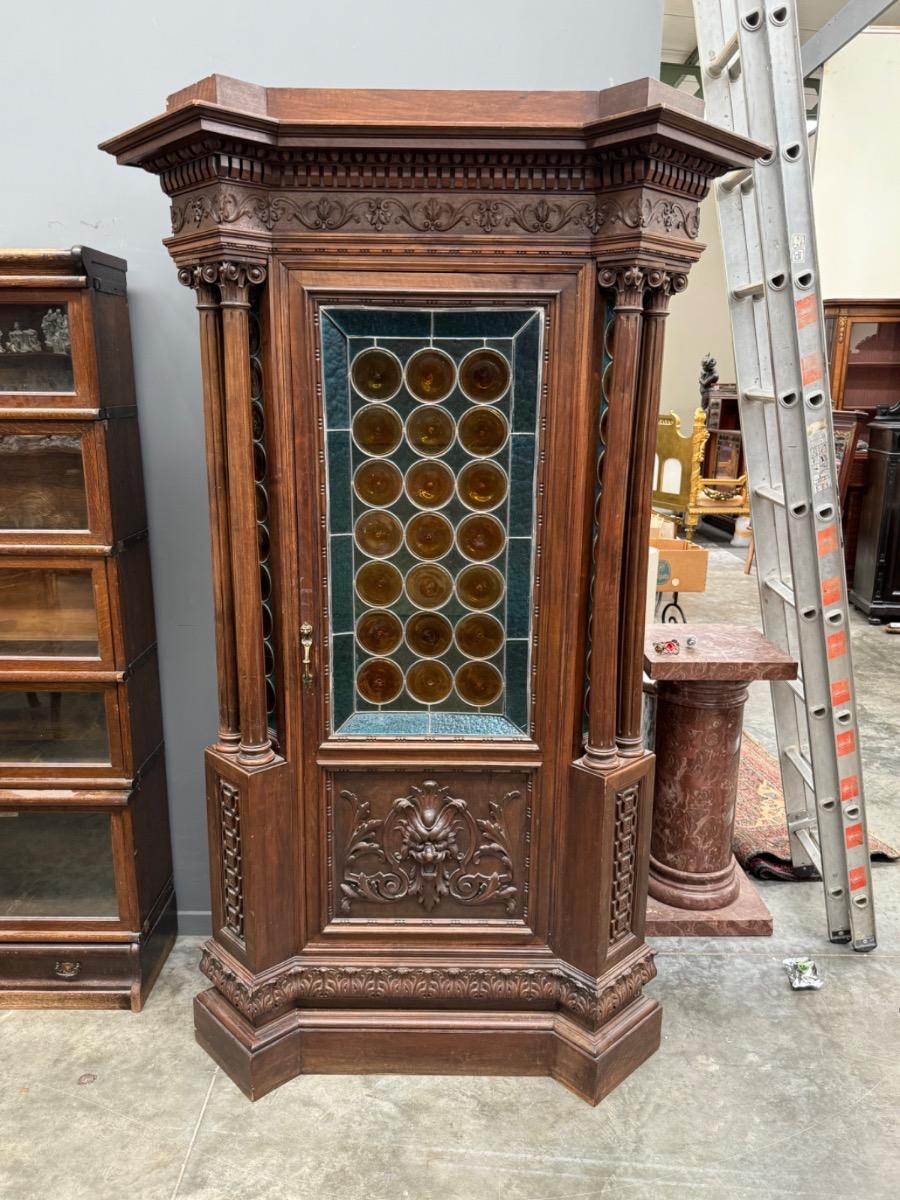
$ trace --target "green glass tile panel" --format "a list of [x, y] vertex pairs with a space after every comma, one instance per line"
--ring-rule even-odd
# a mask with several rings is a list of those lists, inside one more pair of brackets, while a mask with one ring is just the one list
[[[531, 702], [527, 665], [530, 635], [536, 450], [542, 317], [533, 309], [402, 310], [329, 306], [322, 316], [322, 380], [327, 453], [328, 509], [326, 518], [331, 620], [332, 729], [342, 736], [400, 736], [523, 737], [527, 729]], [[405, 689], [382, 707], [365, 700], [356, 689], [356, 672], [371, 655], [355, 641], [354, 626], [369, 606], [356, 595], [352, 580], [368, 559], [349, 535], [360, 516], [371, 508], [352, 492], [352, 474], [370, 458], [349, 436], [353, 417], [369, 405], [348, 383], [348, 365], [366, 347], [375, 345], [390, 352], [404, 365], [415, 352], [428, 348], [440, 349], [458, 363], [472, 350], [487, 346], [505, 355], [510, 365], [512, 385], [494, 405], [516, 432], [492, 459], [509, 477], [508, 493], [491, 513], [510, 539], [492, 563], [505, 579], [506, 595], [491, 611], [504, 627], [505, 643], [492, 660], [505, 682], [497, 700], [480, 708], [462, 700], [455, 689], [442, 702], [429, 706], [414, 700]], [[404, 438], [399, 447], [378, 461], [392, 464], [403, 474], [424, 457]], [[386, 403], [405, 424], [410, 413], [425, 407], [403, 387]], [[437, 457], [456, 476], [474, 458], [456, 441]], [[472, 407], [457, 385], [439, 406], [456, 421]], [[471, 511], [456, 494], [439, 511], [455, 530]], [[420, 510], [404, 494], [385, 507], [404, 525]], [[454, 580], [468, 563], [455, 546], [439, 561]], [[403, 643], [388, 656], [404, 674], [419, 656]], [[468, 610], [453, 596], [437, 609], [454, 627]], [[388, 607], [404, 624], [417, 609], [405, 591]], [[389, 558], [404, 578], [417, 561], [405, 544]], [[452, 674], [468, 660], [454, 642], [439, 658]]]
[[348, 348], [346, 336], [327, 316], [323, 316], [321, 324], [322, 342], [322, 368], [325, 381], [326, 411], [327, 425], [330, 431], [349, 427], [349, 397]]
[[330, 577], [331, 599], [331, 630], [335, 634], [352, 632], [354, 620], [353, 551], [352, 539], [348, 534], [330, 538], [330, 550], [331, 568]]
[[327, 437], [329, 496], [328, 511], [329, 529], [330, 534], [348, 533], [352, 530], [350, 433], [345, 429], [329, 431]]
[[354, 639], [352, 634], [333, 634], [330, 639], [332, 663], [332, 685], [333, 725], [336, 729], [352, 714], [354, 707], [354, 688], [353, 681], [355, 677], [354, 656]]
[[536, 314], [524, 327], [515, 339], [514, 348], [513, 412], [512, 427], [514, 432], [536, 432], [536, 417], [539, 398], [541, 333], [542, 329], [540, 317]]
[[511, 437], [510, 492], [510, 516], [509, 521], [510, 537], [532, 536], [534, 513], [533, 497], [535, 482], [535, 438], [533, 434], [516, 433]]
[[429, 338], [431, 334], [431, 315], [428, 311], [393, 308], [339, 307], [329, 307], [326, 312], [344, 334], [378, 338], [384, 337], [407, 338]]

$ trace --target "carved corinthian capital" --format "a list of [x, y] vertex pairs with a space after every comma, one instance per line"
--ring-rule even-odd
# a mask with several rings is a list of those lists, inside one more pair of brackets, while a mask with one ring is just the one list
[[264, 284], [266, 277], [266, 267], [261, 264], [227, 260], [218, 262], [205, 262], [182, 267], [178, 271], [178, 280], [183, 285], [199, 291], [209, 288], [218, 288], [222, 305], [247, 305], [249, 298], [249, 287]]
[[667, 312], [671, 295], [685, 290], [687, 286], [687, 277], [686, 273], [672, 272], [660, 269], [654, 269], [646, 272], [645, 289], [645, 303], [647, 311], [654, 314], [663, 314]]
[[641, 311], [643, 306], [643, 295], [645, 284], [645, 273], [641, 268], [632, 264], [599, 267], [598, 282], [600, 287], [616, 293], [615, 309], [618, 313], [627, 310]]

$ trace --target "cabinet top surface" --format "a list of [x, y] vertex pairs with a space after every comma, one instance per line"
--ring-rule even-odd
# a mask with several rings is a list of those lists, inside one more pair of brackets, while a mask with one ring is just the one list
[[0, 281], [14, 277], [46, 277], [51, 284], [55, 277], [83, 276], [85, 285], [88, 281], [96, 277], [124, 275], [128, 265], [124, 259], [84, 246], [69, 248], [43, 248], [29, 249], [0, 247]]
[[444, 145], [512, 145], [536, 141], [583, 149], [614, 132], [649, 133], [656, 124], [677, 129], [688, 138], [702, 139], [707, 152], [715, 146], [718, 159], [726, 166], [747, 164], [762, 148], [738, 135], [704, 122], [702, 101], [647, 77], [601, 91], [490, 91], [269, 88], [213, 74], [167, 97], [166, 112], [101, 144], [101, 148], [127, 164], [147, 166], [157, 151], [188, 133], [227, 134], [238, 129], [250, 139], [283, 145], [300, 144], [294, 139], [328, 137], [333, 144], [348, 136], [411, 145], [423, 137]]
[[[794, 659], [767, 640], [762, 633], [751, 627], [722, 624], [673, 625], [668, 623], [647, 626], [645, 633], [644, 668], [652, 679], [677, 681], [698, 680], [729, 680], [790, 679], [797, 676], [797, 665]], [[679, 653], [671, 654], [655, 651], [654, 644], [675, 639], [679, 644]], [[694, 649], [686, 649], [686, 639], [691, 636], [697, 638]]]

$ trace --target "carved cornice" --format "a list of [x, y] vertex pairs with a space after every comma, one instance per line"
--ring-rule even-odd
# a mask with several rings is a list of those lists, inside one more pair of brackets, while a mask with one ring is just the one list
[[258, 981], [241, 975], [217, 954], [215, 945], [209, 943], [203, 948], [200, 969], [237, 1011], [252, 1021], [291, 1007], [344, 1005], [349, 1002], [380, 1000], [396, 1005], [436, 1003], [445, 1006], [467, 1003], [545, 1010], [561, 1007], [595, 1029], [605, 1023], [638, 996], [643, 986], [656, 975], [653, 952], [645, 946], [639, 954], [627, 960], [614, 978], [593, 982], [561, 965], [517, 968], [306, 965], [296, 962]]
[[649, 230], [668, 237], [695, 240], [699, 233], [698, 204], [691, 198], [675, 198], [635, 189], [607, 197], [592, 195], [571, 199], [525, 196], [409, 196], [388, 193], [344, 198], [326, 193], [286, 193], [215, 187], [177, 199], [171, 209], [173, 235], [219, 226], [265, 232], [304, 231], [318, 233], [343, 232], [441, 234], [561, 235], [588, 239], [602, 233], [632, 233]]
[[722, 173], [722, 166], [703, 155], [656, 139], [642, 139], [628, 145], [577, 151], [396, 150], [306, 149], [245, 143], [238, 139], [207, 137], [166, 150], [164, 154], [148, 157], [140, 165], [159, 176], [165, 193], [171, 196], [202, 183], [252, 180], [277, 190], [358, 192], [364, 190], [457, 192], [496, 191], [543, 193], [563, 192], [576, 193], [631, 184], [663, 186], [700, 200], [706, 195], [710, 179]]

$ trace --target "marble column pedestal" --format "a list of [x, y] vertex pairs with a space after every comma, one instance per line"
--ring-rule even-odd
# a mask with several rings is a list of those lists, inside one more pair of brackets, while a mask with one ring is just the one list
[[[722, 625], [654, 625], [647, 628], [645, 642], [645, 670], [657, 686], [656, 735], [656, 771], [650, 856], [648, 933], [720, 935], [772, 933], [771, 917], [731, 852], [738, 786], [743, 709], [750, 680], [796, 678], [796, 663], [752, 628]], [[676, 638], [681, 650], [676, 656], [655, 651], [654, 643]], [[686, 639], [696, 637], [695, 649], [686, 649]]]

